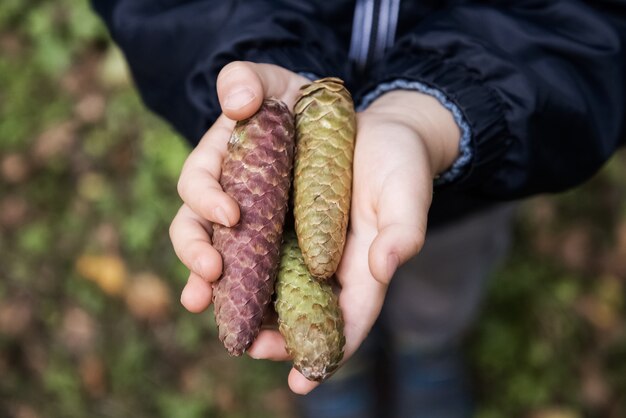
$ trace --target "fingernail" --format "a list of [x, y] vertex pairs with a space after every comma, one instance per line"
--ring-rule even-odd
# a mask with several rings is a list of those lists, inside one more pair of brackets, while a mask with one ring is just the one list
[[246, 351], [247, 355], [253, 359], [260, 359], [260, 358], [256, 352], [256, 350], [255, 349], [251, 347]]
[[234, 91], [226, 97], [224, 104], [224, 109], [238, 109], [246, 105], [252, 101], [255, 97], [255, 96], [252, 90], [246, 87], [244, 87]]
[[387, 265], [387, 276], [390, 280], [392, 278], [399, 264], [399, 259], [397, 255], [395, 254], [391, 254], [388, 256]]
[[214, 209], [214, 216], [217, 221], [221, 224], [225, 226], [230, 227], [230, 222], [226, 215], [224, 210], [220, 207], [219, 206]]

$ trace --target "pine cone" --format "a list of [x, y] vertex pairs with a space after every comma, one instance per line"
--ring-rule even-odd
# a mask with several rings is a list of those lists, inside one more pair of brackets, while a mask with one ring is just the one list
[[323, 280], [332, 276], [336, 271], [343, 252], [349, 218], [352, 180], [352, 166], [355, 142], [356, 118], [352, 100], [342, 81], [336, 78], [325, 78], [304, 86], [294, 109], [296, 121], [296, 157], [294, 165], [294, 213], [297, 236], [307, 266], [312, 275]]
[[213, 228], [213, 245], [223, 257], [223, 272], [221, 278], [214, 286], [214, 305], [216, 321], [219, 329], [219, 337], [231, 355], [240, 355], [252, 344], [260, 329], [265, 311], [271, 299], [279, 262], [284, 220], [287, 209], [294, 151], [294, 130], [293, 119], [286, 105], [276, 100], [266, 100], [259, 111], [249, 119], [237, 123], [228, 145], [228, 154], [223, 163], [220, 183], [226, 193], [235, 199], [239, 205], [241, 214], [239, 223], [230, 228], [215, 224]]
[[276, 295], [275, 308], [279, 317], [279, 330], [285, 339], [287, 352], [292, 356], [295, 368], [309, 380], [322, 381], [331, 375], [337, 368], [342, 358], [345, 341], [343, 334], [343, 321], [337, 297], [333, 292], [331, 281], [321, 282], [312, 277], [306, 267], [294, 233], [286, 235], [281, 254], [281, 262], [276, 285]]

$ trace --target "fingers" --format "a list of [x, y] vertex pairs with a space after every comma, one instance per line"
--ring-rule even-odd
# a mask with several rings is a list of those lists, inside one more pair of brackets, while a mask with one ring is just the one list
[[181, 261], [193, 272], [207, 281], [213, 281], [218, 279], [222, 270], [222, 260], [220, 254], [212, 247], [209, 232], [210, 225], [207, 221], [201, 218], [192, 211], [187, 205], [183, 205], [173, 220], [170, 227], [170, 238], [176, 254]]
[[259, 109], [264, 98], [274, 97], [284, 101], [290, 109], [292, 109], [300, 86], [308, 82], [307, 79], [279, 66], [268, 64], [259, 64], [241, 61], [237, 61], [228, 64], [221, 70], [217, 80], [217, 91], [221, 107], [225, 115], [234, 120], [241, 120], [251, 116]]
[[357, 234], [349, 233], [341, 263], [337, 272], [337, 276], [341, 284], [341, 290], [339, 294], [339, 303], [344, 321], [344, 333], [346, 340], [346, 344], [344, 348], [344, 361], [350, 358], [365, 339], [379, 315], [383, 304], [387, 286], [372, 278], [365, 256], [376, 233], [374, 229], [368, 230], [363, 229]]
[[262, 330], [257, 337], [251, 347], [247, 350], [247, 354], [254, 359], [264, 359], [276, 361], [285, 361], [291, 359], [285, 348], [285, 340], [279, 332], [275, 330]]
[[288, 379], [288, 384], [291, 390], [295, 393], [301, 395], [306, 395], [320, 384], [320, 382], [311, 381], [307, 379], [299, 372], [294, 368], [292, 368], [289, 374]]
[[[384, 284], [388, 284], [397, 267], [413, 256], [420, 250], [423, 243], [428, 211], [432, 196], [432, 176], [426, 148], [422, 141], [415, 131], [405, 124], [393, 121], [389, 122], [387, 114], [361, 112], [358, 119], [359, 127], [356, 144], [354, 162], [354, 186], [351, 213], [351, 228], [360, 228], [362, 224], [373, 225], [376, 230], [375, 237], [367, 252], [370, 271], [374, 278]], [[385, 145], [381, 147], [381, 140]]]
[[199, 313], [207, 309], [212, 300], [212, 285], [193, 272], [191, 272], [187, 283], [181, 294], [181, 304], [189, 311], [193, 313]]
[[432, 183], [428, 173], [420, 173], [417, 169], [415, 172], [399, 173], [392, 173], [384, 183], [377, 207], [378, 217], [378, 233], [371, 246], [368, 253], [369, 266], [373, 276], [382, 283], [388, 283], [398, 266], [417, 254], [421, 249], [424, 242], [427, 224], [427, 216], [431, 201], [432, 193]]
[[182, 169], [178, 184], [178, 192], [183, 201], [200, 217], [209, 221], [227, 226], [235, 225], [238, 221], [240, 216], [238, 204], [223, 191], [219, 183], [222, 162], [227, 152], [227, 144], [234, 127], [234, 122], [221, 115], [216, 122], [207, 132], [187, 159]]

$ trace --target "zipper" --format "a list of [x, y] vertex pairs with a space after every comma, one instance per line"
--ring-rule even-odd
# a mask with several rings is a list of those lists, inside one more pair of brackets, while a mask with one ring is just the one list
[[353, 20], [349, 57], [356, 64], [358, 69], [362, 70], [366, 67], [368, 63], [381, 59], [387, 49], [393, 45], [398, 20], [400, 0], [357, 0]]

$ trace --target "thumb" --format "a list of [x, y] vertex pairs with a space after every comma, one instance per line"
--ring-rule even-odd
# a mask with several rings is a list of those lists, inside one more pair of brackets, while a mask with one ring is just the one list
[[420, 251], [424, 242], [427, 224], [427, 216], [432, 197], [432, 183], [427, 176], [420, 176], [417, 172], [410, 175], [396, 176], [385, 181], [384, 186], [377, 205], [377, 222], [378, 232], [369, 249], [368, 259], [370, 270], [375, 279], [384, 284], [388, 284], [397, 268]]
[[259, 64], [242, 61], [235, 61], [225, 66], [220, 72], [217, 79], [217, 93], [223, 113], [229, 118], [235, 120], [241, 120], [252, 116], [260, 107], [264, 99], [270, 97], [277, 98], [285, 102], [289, 108], [293, 108], [298, 90], [301, 85], [307, 83], [307, 79], [279, 66], [268, 64]]

